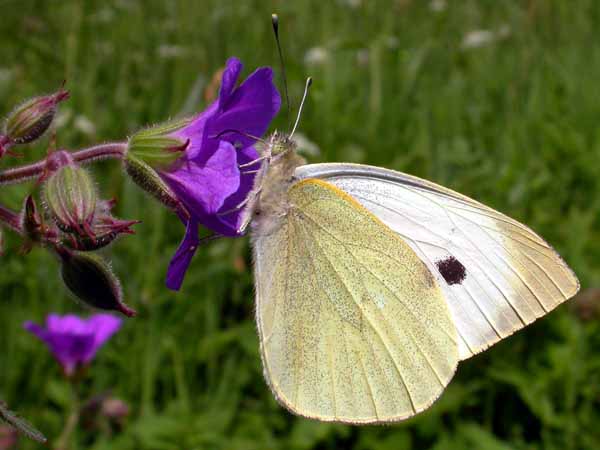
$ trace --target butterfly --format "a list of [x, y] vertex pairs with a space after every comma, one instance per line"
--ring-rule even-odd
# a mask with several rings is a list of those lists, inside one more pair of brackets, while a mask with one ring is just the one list
[[244, 203], [239, 233], [250, 228], [255, 271], [256, 317], [265, 378], [278, 401], [290, 411], [307, 418], [353, 424], [387, 423], [406, 419], [428, 408], [439, 397], [455, 373], [458, 363], [480, 352], [553, 310], [579, 290], [578, 278], [550, 245], [525, 225], [466, 196], [420, 178], [379, 167], [345, 163], [305, 164], [292, 137], [298, 121], [289, 135], [276, 132], [262, 145], [259, 159], [247, 165], [260, 162], [252, 190]]

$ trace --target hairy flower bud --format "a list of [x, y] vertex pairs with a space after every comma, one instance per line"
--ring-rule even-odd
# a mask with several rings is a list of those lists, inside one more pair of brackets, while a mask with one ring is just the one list
[[150, 194], [167, 207], [181, 214], [185, 209], [175, 194], [162, 179], [154, 169], [146, 163], [128, 152], [124, 160], [125, 170], [132, 180], [142, 189]]
[[21, 225], [25, 238], [21, 251], [23, 254], [27, 254], [35, 244], [41, 244], [54, 243], [57, 236], [57, 231], [55, 228], [47, 226], [42, 220], [42, 218], [38, 211], [34, 198], [30, 194], [25, 200], [25, 202], [21, 216]]
[[92, 225], [96, 209], [97, 193], [93, 180], [86, 170], [74, 164], [70, 164], [61, 167], [49, 176], [46, 182], [44, 192], [45, 202], [49, 212], [59, 228], [66, 232], [76, 232], [81, 235], [85, 234], [93, 236]]
[[103, 310], [113, 310], [118, 311], [129, 317], [135, 316], [136, 312], [123, 303], [121, 283], [104, 260], [97, 256], [85, 253], [73, 252], [63, 247], [57, 247], [57, 252], [61, 260], [61, 275], [68, 289], [80, 300], [91, 307]]
[[117, 219], [109, 215], [105, 215], [96, 218], [91, 228], [93, 235], [68, 234], [63, 241], [63, 244], [72, 249], [82, 251], [93, 251], [104, 247], [110, 244], [122, 234], [136, 234], [131, 228], [134, 224], [142, 223], [138, 220], [123, 220]]
[[41, 137], [47, 130], [50, 126], [56, 114], [58, 103], [69, 98], [69, 92], [61, 88], [57, 93], [33, 98], [24, 102], [11, 113], [6, 120], [4, 133], [6, 144], [12, 145], [29, 143]]
[[30, 194], [25, 200], [22, 222], [22, 227], [27, 238], [34, 242], [39, 242], [41, 238], [42, 232], [41, 228], [42, 228], [41, 220], [35, 201]]
[[129, 139], [127, 153], [132, 156], [153, 168], [160, 168], [168, 166], [181, 157], [181, 152], [185, 151], [189, 144], [189, 139], [183, 139], [173, 134], [189, 124], [189, 120], [182, 120], [156, 126], [139, 131]]
[[[31, 439], [43, 444], [47, 442], [47, 440], [43, 434], [32, 426], [29, 422], [24, 419], [18, 414], [8, 409], [8, 407], [4, 401], [0, 400], [0, 418], [11, 426], [13, 430], [23, 434]], [[12, 448], [16, 449], [18, 444], [17, 435], [10, 432], [12, 430], [0, 425], [0, 450], [8, 450]]]

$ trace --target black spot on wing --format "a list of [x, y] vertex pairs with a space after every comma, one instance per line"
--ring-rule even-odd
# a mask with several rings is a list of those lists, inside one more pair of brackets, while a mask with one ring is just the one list
[[463, 282], [466, 277], [466, 269], [454, 256], [450, 256], [442, 260], [440, 260], [435, 263], [440, 273], [449, 285], [460, 284]]

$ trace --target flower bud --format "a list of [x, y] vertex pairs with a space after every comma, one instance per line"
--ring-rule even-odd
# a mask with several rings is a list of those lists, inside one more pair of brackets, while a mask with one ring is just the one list
[[48, 176], [44, 191], [45, 202], [49, 212], [59, 228], [66, 232], [76, 232], [81, 235], [85, 234], [93, 236], [91, 228], [96, 208], [97, 194], [96, 188], [90, 175], [86, 170], [74, 164], [62, 166], [55, 172]]
[[39, 214], [37, 208], [35, 201], [30, 194], [25, 200], [23, 215], [23, 228], [24, 232], [28, 239], [35, 242], [39, 241], [41, 236], [41, 219]]
[[142, 130], [133, 135], [129, 140], [127, 153], [144, 162], [153, 168], [161, 168], [169, 165], [181, 157], [181, 152], [185, 151], [189, 144], [189, 139], [185, 140], [176, 136], [176, 132], [189, 124], [189, 120], [180, 120], [182, 121], [171, 122]]
[[63, 247], [56, 247], [57, 252], [61, 260], [61, 275], [68, 289], [80, 300], [91, 307], [103, 310], [113, 310], [118, 311], [129, 317], [135, 316], [136, 312], [123, 303], [121, 283], [104, 260], [97, 256], [85, 253], [73, 252]]
[[16, 108], [7, 118], [4, 132], [9, 144], [24, 144], [29, 143], [41, 137], [47, 130], [55, 117], [58, 103], [69, 98], [69, 93], [61, 88], [58, 92], [44, 96], [36, 97], [26, 101]]
[[102, 406], [102, 414], [109, 419], [116, 422], [121, 422], [130, 414], [130, 410], [129, 405], [122, 400], [118, 398], [113, 397], [109, 397], [104, 400]]
[[143, 161], [134, 156], [128, 152], [124, 160], [125, 169], [127, 173], [131, 178], [139, 187], [147, 192], [167, 207], [177, 212], [181, 212], [186, 211], [175, 194], [152, 167]]
[[[18, 414], [8, 409], [7, 404], [0, 399], [0, 418], [11, 426], [16, 431], [42, 444], [47, 442], [47, 440], [41, 432], [36, 429]], [[6, 427], [0, 426], [0, 450], [6, 450], [17, 447], [18, 442], [16, 434], [9, 432], [12, 430]]]
[[130, 227], [142, 222], [138, 220], [123, 220], [117, 219], [109, 215], [96, 217], [91, 227], [92, 235], [68, 234], [62, 243], [73, 250], [84, 251], [93, 251], [104, 247], [110, 244], [122, 234], [136, 234]]
[[27, 254], [33, 248], [34, 244], [42, 244], [53, 243], [56, 241], [57, 231], [55, 227], [50, 227], [42, 221], [42, 218], [38, 211], [34, 198], [30, 195], [26, 197], [25, 202], [21, 216], [22, 221], [21, 226], [24, 234], [25, 240], [21, 248], [21, 254]]

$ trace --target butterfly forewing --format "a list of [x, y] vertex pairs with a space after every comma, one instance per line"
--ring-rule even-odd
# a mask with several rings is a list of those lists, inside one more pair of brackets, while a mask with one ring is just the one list
[[300, 167], [296, 173], [299, 179], [316, 177], [326, 180], [349, 194], [403, 238], [436, 276], [452, 313], [458, 331], [461, 359], [468, 358], [545, 314], [576, 293], [579, 288], [578, 280], [560, 256], [538, 235], [520, 223], [463, 195], [421, 179], [382, 168], [350, 164], [317, 164]]
[[457, 335], [450, 313], [437, 282], [430, 270], [402, 239], [346, 194], [327, 183], [317, 180], [306, 180], [292, 186], [288, 193], [290, 208], [280, 227], [268, 235], [254, 237], [257, 289], [257, 318], [266, 377], [277, 398], [292, 411], [307, 417], [352, 423], [386, 422], [407, 418], [428, 407], [440, 394], [453, 375], [458, 359]]

